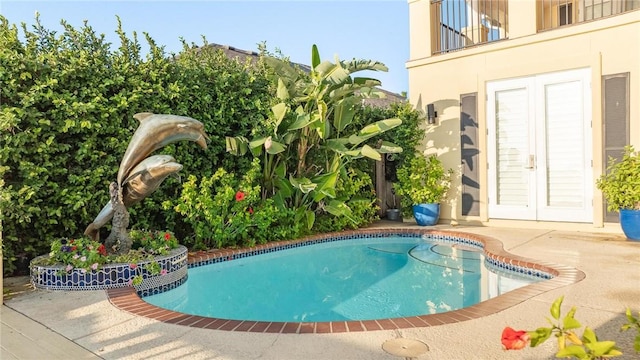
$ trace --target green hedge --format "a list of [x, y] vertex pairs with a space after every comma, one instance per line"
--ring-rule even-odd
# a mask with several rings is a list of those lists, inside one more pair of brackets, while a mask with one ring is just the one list
[[[268, 81], [263, 67], [242, 64], [207, 46], [196, 52], [185, 44], [180, 54], [170, 57], [145, 34], [149, 48], [147, 56], [143, 54], [135, 33], [131, 39], [118, 27], [120, 46], [110, 45], [87, 24], [77, 29], [61, 21], [63, 31], [57, 33], [37, 25], [31, 30], [22, 27], [23, 41], [17, 26], [0, 16], [0, 162], [5, 185], [0, 195], [5, 273], [13, 273], [16, 261], [47, 252], [53, 238], [79, 236], [108, 200], [108, 184], [115, 179], [121, 157], [138, 123], [132, 116], [139, 112], [167, 113], [190, 116], [203, 122], [212, 142], [205, 152], [190, 142], [171, 145], [160, 151], [172, 155], [184, 166], [183, 175], [209, 176], [219, 165], [231, 172], [245, 170], [250, 164], [226, 153], [224, 139], [226, 135], [250, 134], [251, 130], [262, 122], [270, 100]], [[165, 199], [179, 197], [180, 186], [176, 179], [167, 179], [158, 191], [142, 203], [131, 208], [131, 223], [136, 227], [170, 229], [180, 236], [190, 231], [173, 212], [163, 211], [160, 205]]]

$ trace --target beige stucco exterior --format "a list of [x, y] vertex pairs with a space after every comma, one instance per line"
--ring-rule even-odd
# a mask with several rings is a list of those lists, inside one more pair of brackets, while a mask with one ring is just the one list
[[[425, 110], [427, 104], [433, 103], [438, 113], [437, 124], [431, 125], [425, 124], [426, 138], [425, 151], [438, 153], [445, 164], [457, 170], [461, 169], [460, 136], [460, 98], [462, 94], [477, 93], [477, 121], [479, 125], [479, 164], [487, 164], [486, 103], [486, 84], [490, 81], [528, 76], [588, 67], [591, 71], [593, 168], [593, 183], [603, 171], [602, 150], [602, 75], [630, 72], [630, 82], [629, 89], [630, 143], [640, 149], [640, 11], [636, 10], [618, 15], [541, 32], [536, 32], [536, 5], [534, 0], [508, 0], [509, 31], [507, 39], [445, 54], [431, 55], [431, 27], [430, 0], [409, 0], [410, 26], [410, 58], [406, 65], [409, 77], [409, 99], [418, 109]], [[451, 188], [449, 204], [443, 204], [441, 217], [443, 221], [466, 222], [520, 226], [522, 222], [493, 220], [487, 210], [487, 191], [488, 173], [485, 168], [479, 166], [480, 192], [480, 216], [462, 216], [460, 198], [461, 184], [459, 175]], [[602, 194], [594, 186], [593, 203], [593, 223], [578, 226], [593, 229], [603, 228], [620, 229], [604, 222]]]

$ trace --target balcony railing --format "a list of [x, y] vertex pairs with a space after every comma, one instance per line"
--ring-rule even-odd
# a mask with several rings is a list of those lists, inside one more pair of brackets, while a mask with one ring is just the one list
[[537, 27], [539, 31], [554, 29], [560, 27], [584, 22], [615, 15], [640, 8], [640, 0], [537, 0]]
[[441, 54], [507, 38], [508, 30], [508, 15], [507, 0], [431, 0], [431, 14], [433, 54]]

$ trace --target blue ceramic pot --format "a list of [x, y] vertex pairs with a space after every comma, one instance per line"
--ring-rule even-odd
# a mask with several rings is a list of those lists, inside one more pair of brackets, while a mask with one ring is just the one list
[[628, 239], [633, 240], [640, 241], [640, 210], [624, 209], [620, 209], [619, 214], [620, 223], [623, 231], [625, 235]]
[[440, 208], [440, 204], [419, 204], [413, 206], [413, 214], [416, 221], [418, 225], [423, 226], [431, 226], [437, 224], [439, 218]]

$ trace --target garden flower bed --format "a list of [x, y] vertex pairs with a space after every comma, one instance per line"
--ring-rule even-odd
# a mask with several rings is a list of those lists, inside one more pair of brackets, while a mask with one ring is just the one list
[[76, 268], [66, 271], [66, 265], [61, 264], [49, 265], [40, 265], [40, 260], [50, 255], [44, 255], [34, 259], [31, 264], [30, 271], [31, 283], [37, 288], [51, 290], [96, 290], [130, 286], [134, 286], [140, 295], [144, 296], [170, 290], [184, 283], [187, 277], [187, 247], [179, 246], [166, 255], [157, 256], [153, 259], [145, 260], [135, 263], [116, 263], [106, 264], [96, 270], [88, 271], [83, 268]]
[[170, 232], [132, 230], [130, 234], [135, 244], [135, 249], [124, 255], [108, 255], [104, 245], [86, 238], [55, 240], [52, 244], [50, 253], [33, 259], [30, 265], [31, 283], [37, 288], [51, 290], [96, 290], [130, 286], [134, 286], [140, 296], [145, 296], [173, 289], [186, 281], [188, 252], [187, 247], [179, 245], [174, 235]]

